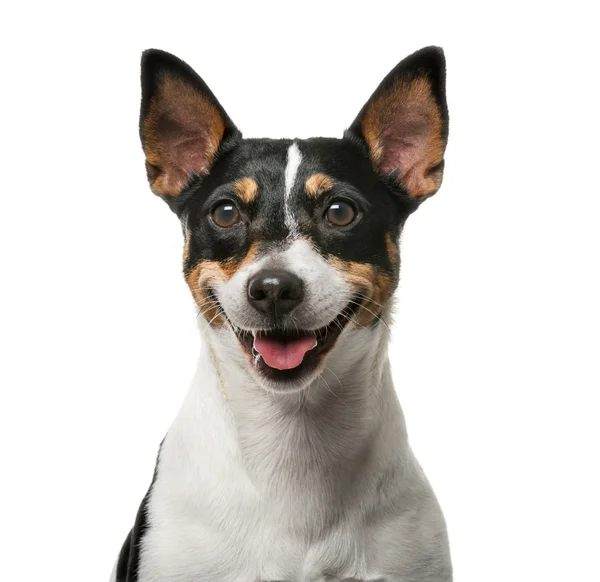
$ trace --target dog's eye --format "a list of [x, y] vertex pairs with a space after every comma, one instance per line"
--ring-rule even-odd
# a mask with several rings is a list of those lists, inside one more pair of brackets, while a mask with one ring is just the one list
[[212, 212], [212, 218], [216, 225], [222, 228], [227, 228], [232, 226], [239, 222], [240, 218], [240, 214], [236, 206], [231, 202], [224, 202], [215, 207]]
[[327, 221], [336, 226], [345, 226], [350, 224], [356, 218], [356, 211], [349, 203], [342, 201], [334, 201], [328, 208], [325, 214], [325, 217]]

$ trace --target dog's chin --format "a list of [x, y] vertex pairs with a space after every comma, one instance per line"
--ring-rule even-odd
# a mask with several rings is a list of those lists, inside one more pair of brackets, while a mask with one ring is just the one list
[[291, 330], [274, 327], [266, 330], [245, 330], [231, 325], [232, 329], [248, 361], [249, 368], [263, 387], [275, 392], [292, 392], [302, 390], [307, 387], [314, 378], [323, 371], [325, 359], [334, 347], [341, 334], [351, 322], [361, 303], [355, 297], [339, 315], [328, 324], [316, 330]]

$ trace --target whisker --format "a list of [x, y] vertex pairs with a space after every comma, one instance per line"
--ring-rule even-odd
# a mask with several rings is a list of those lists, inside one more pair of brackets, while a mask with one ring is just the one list
[[379, 303], [370, 297], [361, 293], [357, 293], [357, 297], [359, 297], [359, 298], [367, 301], [382, 309], [383, 309], [387, 306], [380, 303]]
[[[326, 385], [328, 389], [328, 391], [353, 413], [355, 412], [351, 407], [332, 390], [329, 384], [325, 378], [324, 377], [322, 372], [319, 376], [319, 378], [322, 378]], [[332, 371], [328, 368], [324, 368], [330, 371], [331, 372]], [[339, 379], [338, 377], [338, 381], [339, 383]], [[341, 384], [340, 382], [340, 386], [342, 386]]]
[[353, 303], [360, 306], [360, 307], [364, 309], [369, 313], [376, 319], [385, 325], [387, 329], [391, 332], [391, 331], [388, 324], [377, 314], [365, 306], [364, 304], [352, 301], [349, 302]]
[[214, 320], [223, 315], [225, 315], [223, 311], [222, 310], [219, 310], [219, 311], [208, 323], [210, 326]]

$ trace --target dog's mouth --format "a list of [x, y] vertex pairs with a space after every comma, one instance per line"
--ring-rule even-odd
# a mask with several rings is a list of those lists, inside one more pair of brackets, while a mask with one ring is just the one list
[[353, 298], [342, 312], [327, 325], [316, 330], [293, 330], [274, 328], [266, 330], [254, 331], [243, 330], [232, 325], [235, 334], [245, 352], [250, 359], [253, 366], [263, 375], [270, 380], [279, 381], [294, 380], [316, 369], [324, 356], [333, 348], [337, 339], [360, 307], [361, 303], [358, 298]]
[[258, 332], [255, 336], [253, 333], [253, 350], [259, 355], [269, 367], [282, 371], [296, 368], [301, 364], [307, 352], [317, 347], [318, 343], [317, 337], [315, 332], [299, 332], [290, 334], [278, 330], [267, 332]]

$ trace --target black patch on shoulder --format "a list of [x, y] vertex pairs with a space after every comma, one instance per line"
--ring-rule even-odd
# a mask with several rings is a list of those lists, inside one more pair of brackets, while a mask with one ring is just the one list
[[159, 447], [153, 478], [150, 486], [140, 505], [133, 527], [128, 534], [119, 554], [116, 570], [116, 582], [137, 582], [140, 557], [140, 550], [142, 539], [148, 529], [147, 518], [147, 507], [158, 472], [158, 465], [160, 457], [160, 453], [164, 438]]

